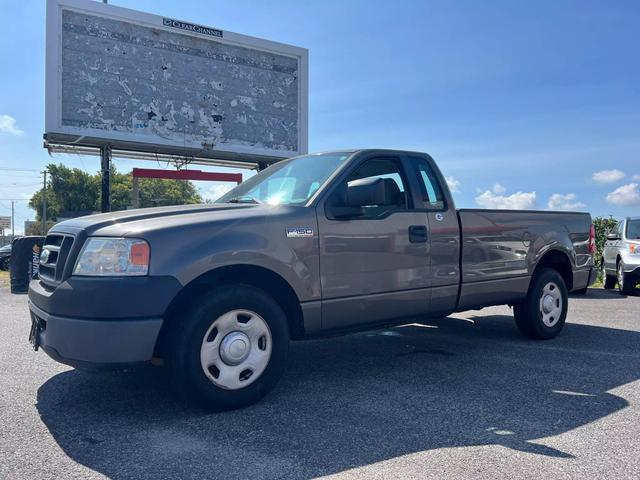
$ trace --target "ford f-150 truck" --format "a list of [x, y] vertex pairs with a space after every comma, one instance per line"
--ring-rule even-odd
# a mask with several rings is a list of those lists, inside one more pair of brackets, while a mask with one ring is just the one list
[[423, 153], [387, 150], [355, 150], [308, 155], [278, 162], [247, 180], [212, 204], [130, 210], [84, 217], [59, 223], [48, 232], [43, 249], [38, 279], [30, 284], [31, 342], [58, 361], [75, 366], [120, 366], [148, 362], [166, 365], [178, 390], [209, 409], [227, 409], [247, 406], [267, 394], [284, 372], [290, 340], [399, 323], [421, 316], [442, 317], [454, 312], [501, 304], [512, 305], [516, 325], [528, 338], [552, 339], [563, 329], [568, 305], [568, 292], [585, 289], [595, 278], [593, 259], [595, 241], [589, 213], [456, 209], [445, 180], [431, 157]]

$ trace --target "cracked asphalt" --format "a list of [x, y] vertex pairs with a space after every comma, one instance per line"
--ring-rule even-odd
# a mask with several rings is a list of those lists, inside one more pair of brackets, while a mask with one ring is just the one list
[[5, 286], [0, 289], [0, 479], [144, 479], [347, 478], [351, 479], [500, 478], [640, 478], [640, 296], [626, 297], [596, 289], [570, 299], [568, 323], [558, 339], [542, 342], [528, 340], [518, 335], [508, 307], [494, 307], [436, 320], [423, 320], [407, 326], [292, 344], [287, 373], [273, 392], [260, 403], [240, 411], [209, 415], [186, 406], [175, 398], [161, 368], [115, 373], [88, 373], [54, 363], [43, 351], [34, 352], [27, 342], [29, 326], [26, 295], [11, 295]]

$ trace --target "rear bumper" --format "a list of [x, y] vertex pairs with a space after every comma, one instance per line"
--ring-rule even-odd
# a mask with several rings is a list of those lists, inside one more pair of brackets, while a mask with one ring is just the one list
[[72, 318], [52, 315], [42, 310], [29, 301], [31, 316], [39, 322], [38, 343], [48, 355], [56, 361], [76, 367], [101, 368], [111, 368], [145, 362], [152, 358], [155, 345], [162, 323], [162, 318], [99, 320]]
[[574, 271], [573, 278], [573, 286], [572, 291], [582, 290], [583, 289], [594, 284], [597, 278], [597, 270], [595, 267], [591, 267], [583, 270]]

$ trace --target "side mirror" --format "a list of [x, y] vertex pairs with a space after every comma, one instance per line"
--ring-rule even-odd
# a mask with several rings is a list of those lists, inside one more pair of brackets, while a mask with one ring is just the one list
[[610, 232], [606, 234], [606, 239], [609, 240], [613, 241], [618, 240], [620, 239], [617, 233], [611, 232]]
[[401, 193], [395, 181], [388, 178], [370, 178], [354, 180], [350, 182], [332, 196], [333, 197], [327, 205], [326, 210], [328, 218], [346, 220], [364, 215], [363, 207], [368, 206], [378, 206], [393, 205], [399, 202]]
[[345, 201], [347, 207], [381, 206], [398, 204], [400, 191], [395, 181], [388, 178], [382, 178], [366, 179], [366, 178], [348, 182]]

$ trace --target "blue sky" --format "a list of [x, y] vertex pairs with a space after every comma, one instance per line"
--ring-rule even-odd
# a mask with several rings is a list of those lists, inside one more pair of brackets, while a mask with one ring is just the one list
[[[510, 207], [578, 209], [601, 215], [640, 214], [640, 42], [636, 31], [640, 20], [640, 3], [633, 1], [600, 2], [592, 1], [395, 1], [235, 1], [185, 0], [179, 2], [143, 0], [109, 0], [113, 4], [309, 48], [310, 56], [309, 150], [314, 151], [352, 147], [388, 147], [426, 151], [434, 157], [454, 187], [458, 207]], [[16, 226], [35, 215], [24, 202], [38, 187], [41, 169], [52, 160], [95, 172], [100, 167], [97, 158], [59, 155], [52, 159], [41, 146], [44, 127], [44, 1], [11, 2], [2, 0], [0, 10], [5, 21], [1, 32], [0, 57], [3, 66], [0, 78], [0, 215], [10, 214], [10, 198], [16, 198]], [[121, 171], [136, 166], [154, 167], [150, 162], [114, 161]], [[199, 184], [203, 193], [212, 198], [226, 186]], [[7, 171], [2, 168], [24, 168], [24, 172]]]

